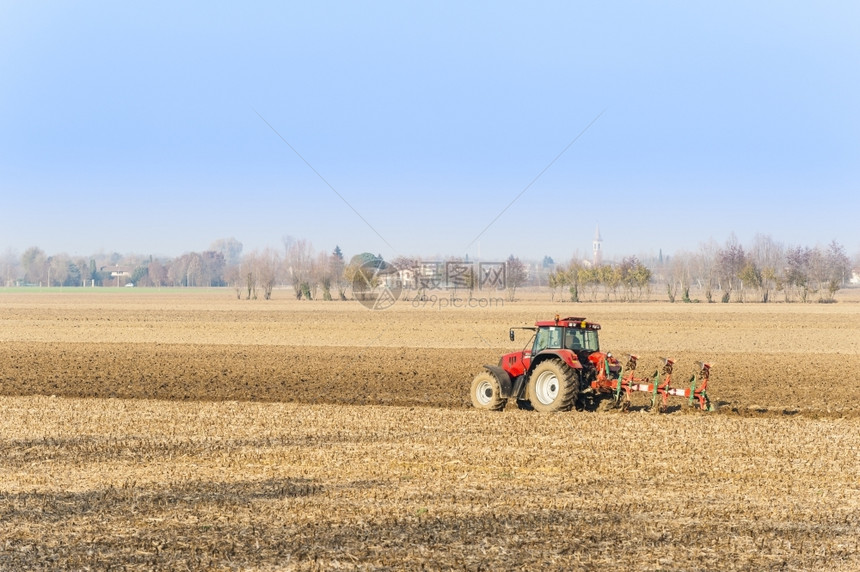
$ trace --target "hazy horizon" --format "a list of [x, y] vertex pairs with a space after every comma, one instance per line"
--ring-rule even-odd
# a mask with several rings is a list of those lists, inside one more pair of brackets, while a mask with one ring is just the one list
[[[115, 249], [102, 249], [90, 252], [70, 252], [66, 250], [48, 250], [38, 244], [33, 244], [23, 249], [8, 247], [0, 251], [0, 257], [14, 256], [18, 260], [29, 248], [37, 248], [49, 256], [65, 254], [71, 259], [106, 260], [119, 256], [119, 260], [145, 260], [151, 258], [162, 261], [174, 260], [191, 253], [201, 253], [209, 251], [221, 252], [213, 243], [195, 250], [181, 249], [173, 253], [128, 251], [122, 252]], [[703, 254], [713, 243], [722, 250], [737, 237], [731, 235], [722, 240], [692, 245], [671, 251], [659, 247], [655, 251], [603, 252], [600, 259], [605, 263], [621, 263], [624, 259], [632, 257], [649, 264], [658, 259], [669, 259], [678, 256]], [[524, 262], [541, 264], [546, 256], [550, 256], [554, 265], [567, 265], [575, 260], [589, 262], [595, 258], [590, 246], [588, 250], [578, 247], [559, 259], [546, 253], [515, 251], [499, 256], [486, 256], [479, 253], [466, 256], [470, 261], [503, 262], [511, 255]], [[308, 242], [310, 253], [315, 256], [322, 253], [331, 254], [337, 246], [347, 262], [362, 254], [383, 254], [357, 245], [335, 245], [330, 248], [318, 246]], [[442, 261], [465, 257], [457, 253], [431, 252], [411, 252], [382, 257], [390, 262], [399, 256], [424, 262]], [[287, 248], [282, 241], [280, 244], [265, 245], [261, 248], [248, 249], [242, 244], [241, 256], [259, 254], [269, 249], [282, 257], [287, 254]], [[802, 247], [826, 251], [832, 242], [825, 243], [783, 242], [769, 236], [761, 235], [764, 239], [771, 239], [787, 248]], [[853, 262], [860, 260], [860, 250], [852, 251], [845, 248], [845, 253]], [[745, 243], [738, 242], [743, 249], [750, 250], [756, 246], [756, 238]], [[605, 249], [606, 242], [601, 240], [601, 249]], [[846, 247], [837, 241], [838, 246]]]

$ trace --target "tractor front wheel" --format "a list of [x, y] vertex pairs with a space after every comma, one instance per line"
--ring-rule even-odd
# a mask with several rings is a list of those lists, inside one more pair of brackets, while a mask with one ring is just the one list
[[563, 361], [556, 359], [549, 359], [537, 365], [531, 374], [528, 386], [528, 398], [535, 410], [542, 412], [569, 411], [577, 400], [579, 388], [576, 372]]
[[499, 382], [494, 375], [487, 371], [483, 371], [476, 376], [472, 383], [470, 395], [473, 406], [478, 409], [497, 411], [502, 410], [505, 406], [507, 402], [506, 398], [501, 397], [501, 390]]

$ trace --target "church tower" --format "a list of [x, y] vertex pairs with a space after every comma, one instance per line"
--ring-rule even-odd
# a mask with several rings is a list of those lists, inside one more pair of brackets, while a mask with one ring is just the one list
[[596, 227], [595, 235], [593, 242], [593, 264], [595, 267], [602, 264], [602, 239], [600, 235], [599, 228], [599, 223]]

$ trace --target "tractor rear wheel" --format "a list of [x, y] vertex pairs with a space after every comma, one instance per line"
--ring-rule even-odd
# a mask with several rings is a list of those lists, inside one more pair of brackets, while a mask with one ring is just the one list
[[506, 398], [501, 397], [501, 390], [499, 382], [494, 375], [487, 371], [483, 371], [476, 376], [473, 380], [470, 393], [473, 406], [478, 409], [497, 411], [502, 410], [505, 406], [507, 402]]
[[535, 410], [542, 412], [567, 411], [572, 408], [578, 396], [578, 377], [575, 371], [560, 359], [548, 359], [537, 365], [531, 374], [528, 386], [528, 398]]

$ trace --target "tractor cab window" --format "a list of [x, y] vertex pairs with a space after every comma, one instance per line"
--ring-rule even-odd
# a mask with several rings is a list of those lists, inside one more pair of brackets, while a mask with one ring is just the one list
[[584, 332], [585, 336], [585, 349], [592, 351], [599, 351], [599, 346], [598, 335], [597, 331], [592, 330], [588, 330]]
[[565, 348], [575, 351], [585, 350], [590, 351], [599, 351], [599, 346], [597, 332], [593, 330], [587, 330], [572, 328], [567, 328], [565, 334]]
[[547, 348], [556, 349], [561, 348], [562, 336], [562, 328], [558, 327], [541, 327], [537, 331], [533, 353], [537, 353]]
[[584, 344], [583, 331], [571, 328], [567, 328], [566, 335], [565, 348], [575, 351], [580, 350], [584, 348]]

